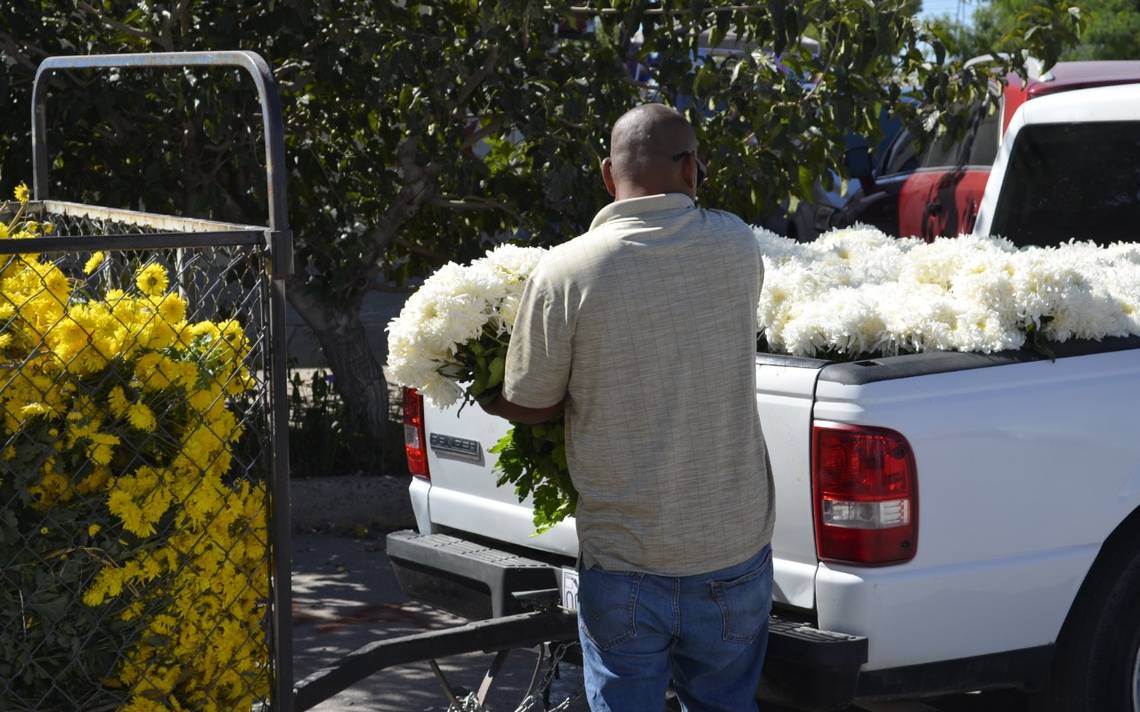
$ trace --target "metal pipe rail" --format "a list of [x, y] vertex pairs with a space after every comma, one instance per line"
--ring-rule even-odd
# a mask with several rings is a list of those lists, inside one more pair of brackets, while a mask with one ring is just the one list
[[297, 684], [294, 697], [295, 711], [308, 710], [354, 684], [383, 669], [398, 665], [479, 651], [492, 652], [537, 645], [544, 642], [573, 639], [577, 637], [577, 615], [558, 608], [542, 610], [474, 622], [465, 625], [372, 642], [347, 655], [334, 666], [317, 671]]
[[45, 59], [39, 66], [33, 83], [32, 100], [33, 194], [36, 201], [49, 199], [49, 161], [46, 124], [47, 77], [54, 71], [82, 69], [137, 68], [145, 69], [220, 68], [232, 67], [245, 70], [254, 82], [259, 95], [264, 135], [268, 212], [268, 229], [267, 233], [272, 261], [271, 275], [285, 279], [292, 271], [292, 237], [289, 229], [284, 150], [284, 133], [279, 93], [271, 69], [260, 55], [247, 51], [205, 51], [108, 55], [56, 56]]

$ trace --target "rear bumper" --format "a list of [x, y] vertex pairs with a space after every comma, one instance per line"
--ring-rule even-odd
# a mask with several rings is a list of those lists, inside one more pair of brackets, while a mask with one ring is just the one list
[[[387, 553], [402, 589], [409, 596], [471, 619], [497, 617], [521, 612], [524, 606], [512, 595], [518, 592], [557, 588], [561, 581], [561, 567], [449, 535], [439, 534], [422, 535], [412, 531], [400, 531], [387, 535]], [[769, 622], [769, 643], [763, 679], [759, 692], [760, 698], [813, 710], [834, 710], [847, 706], [855, 696], [861, 665], [867, 661], [867, 639], [818, 629], [809, 623], [773, 614]]]

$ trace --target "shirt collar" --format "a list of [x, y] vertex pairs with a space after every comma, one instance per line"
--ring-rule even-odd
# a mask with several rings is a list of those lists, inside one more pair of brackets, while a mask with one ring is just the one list
[[695, 205], [694, 201], [683, 193], [666, 193], [662, 194], [627, 199], [613, 202], [603, 208], [597, 213], [590, 226], [590, 230], [595, 229], [608, 222], [622, 218], [641, 217], [651, 213], [671, 210], [694, 209]]

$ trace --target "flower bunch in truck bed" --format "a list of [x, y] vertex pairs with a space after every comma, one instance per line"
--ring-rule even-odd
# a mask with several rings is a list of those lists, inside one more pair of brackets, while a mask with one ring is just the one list
[[766, 271], [758, 315], [770, 351], [843, 360], [935, 350], [990, 353], [1053, 342], [1140, 334], [1140, 246], [1123, 242], [1103, 247], [1090, 242], [1069, 242], [1056, 247], [1016, 247], [1002, 238], [967, 236], [940, 238], [929, 244], [919, 239], [898, 239], [868, 227], [833, 231], [810, 243], [798, 243], [759, 229], [755, 230], [764, 255]]
[[[543, 254], [543, 249], [503, 245], [467, 265], [449, 263], [438, 270], [409, 298], [399, 316], [388, 324], [388, 378], [400, 385], [417, 389], [438, 408], [496, 396], [501, 391], [508, 343], [524, 284]], [[498, 454], [499, 485], [513, 484], [521, 500], [533, 495], [535, 528], [541, 532], [573, 513], [576, 495], [570, 482], [566, 463], [562, 419], [538, 426], [516, 424], [491, 451]]]

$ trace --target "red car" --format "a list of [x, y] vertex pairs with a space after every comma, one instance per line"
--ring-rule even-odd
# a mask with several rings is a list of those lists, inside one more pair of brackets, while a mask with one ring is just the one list
[[903, 236], [920, 236], [929, 241], [938, 236], [953, 236], [971, 231], [990, 170], [1007, 125], [1015, 110], [1025, 101], [1056, 92], [1099, 86], [1140, 82], [1140, 61], [1060, 62], [1044, 74], [1031, 71], [1027, 83], [1015, 75], [1009, 79], [997, 110], [978, 118], [976, 129], [963, 139], [949, 144], [937, 139], [924, 147], [909, 131], [902, 130], [872, 167], [861, 155], [848, 162], [849, 173], [861, 183], [843, 209], [836, 214], [833, 225], [839, 227], [860, 223], [874, 226], [889, 234]]

